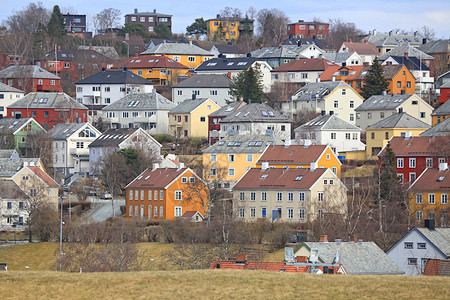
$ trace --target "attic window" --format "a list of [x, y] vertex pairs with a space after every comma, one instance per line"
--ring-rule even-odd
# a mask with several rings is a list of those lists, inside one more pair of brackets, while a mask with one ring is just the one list
[[151, 176], [152, 175], [149, 175], [145, 177], [144, 180], [148, 180]]
[[440, 182], [441, 182], [447, 177], [445, 176], [441, 176], [435, 181]]
[[255, 143], [255, 146], [261, 146], [262, 145], [262, 141], [259, 141]]
[[268, 177], [268, 174], [263, 174], [260, 178], [260, 179], [264, 179]]
[[39, 100], [40, 99], [37, 98], [33, 99], [33, 103], [37, 103]]
[[237, 147], [238, 147], [243, 143], [239, 142], [235, 142], [234, 146]]
[[236, 142], [232, 141], [228, 143], [227, 146], [230, 147], [234, 146], [236, 144], [234, 143]]
[[224, 142], [223, 141], [219, 141], [218, 144], [218, 146], [220, 146], [224, 145]]
[[273, 111], [269, 111], [268, 113], [270, 117], [275, 117], [274, 112]]
[[298, 175], [295, 179], [295, 181], [300, 181], [303, 177], [301, 174], [299, 177]]
[[251, 142], [250, 141], [249, 146], [255, 146], [256, 142]]
[[263, 110], [261, 112], [262, 116], [267, 117], [268, 115], [267, 111]]

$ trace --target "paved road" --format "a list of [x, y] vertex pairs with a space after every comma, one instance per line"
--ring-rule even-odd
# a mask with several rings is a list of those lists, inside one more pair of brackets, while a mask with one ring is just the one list
[[[99, 200], [98, 205], [92, 208], [87, 212], [83, 215], [83, 217], [90, 218], [95, 221], [102, 221], [106, 220], [111, 217], [113, 217], [112, 202], [111, 200]], [[114, 200], [114, 208], [115, 214], [116, 216], [121, 215], [120, 207], [121, 205], [125, 205], [125, 200]]]

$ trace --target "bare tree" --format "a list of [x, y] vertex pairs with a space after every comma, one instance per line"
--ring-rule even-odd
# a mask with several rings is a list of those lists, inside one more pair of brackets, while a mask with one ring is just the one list
[[257, 15], [257, 23], [258, 33], [263, 42], [264, 45], [269, 46], [277, 46], [282, 40], [285, 35], [286, 35], [287, 25], [290, 21], [288, 16], [282, 10], [275, 8], [269, 10], [265, 9], [260, 10]]
[[109, 28], [113, 28], [117, 26], [118, 26], [120, 18], [120, 10], [115, 8], [108, 8], [103, 10], [98, 14], [94, 17], [98, 19], [97, 20], [100, 29], [105, 30]]
[[50, 11], [44, 7], [42, 2], [38, 2], [36, 3], [32, 2], [25, 8], [8, 17], [8, 18], [4, 23], [11, 33], [15, 33], [24, 34], [26, 35], [35, 33], [38, 27], [39, 23], [47, 24], [50, 18]]
[[429, 41], [431, 41], [435, 40], [436, 36], [436, 34], [435, 30], [426, 25], [422, 25], [424, 26], [420, 27], [418, 31], [421, 36]]
[[351, 40], [356, 41], [359, 37], [363, 35], [363, 31], [357, 28], [355, 24], [350, 22], [346, 22], [341, 19], [329, 19], [330, 26], [330, 30], [329, 34], [328, 43], [335, 49], [339, 48], [343, 42], [348, 42]]

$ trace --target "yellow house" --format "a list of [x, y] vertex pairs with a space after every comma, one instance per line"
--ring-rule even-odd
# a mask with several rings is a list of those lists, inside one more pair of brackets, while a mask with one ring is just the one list
[[432, 117], [432, 126], [434, 126], [440, 123], [449, 117], [450, 117], [450, 101], [447, 101], [444, 103], [436, 109], [435, 110], [431, 115]]
[[207, 20], [207, 36], [209, 40], [227, 40], [225, 41], [233, 40], [237, 40], [242, 33], [246, 32], [251, 35], [253, 32], [253, 23], [254, 21], [247, 18], [232, 18], [222, 17], [218, 14], [216, 18]]
[[340, 178], [341, 172], [341, 163], [336, 155], [328, 145], [271, 145], [264, 151], [257, 163], [257, 167], [261, 167], [264, 163], [269, 165], [269, 167], [276, 168], [309, 168], [313, 169], [318, 168], [327, 168], [329, 169]]
[[259, 159], [267, 146], [274, 144], [280, 144], [280, 141], [271, 136], [259, 135], [235, 135], [233, 136], [228, 136], [212, 145], [203, 151], [203, 167], [204, 171], [203, 178], [208, 181], [219, 181], [224, 188], [230, 188], [251, 168], [257, 168], [256, 163]]
[[156, 85], [174, 85], [178, 83], [178, 76], [187, 74], [189, 69], [187, 66], [175, 61], [163, 54], [159, 56], [151, 55], [135, 56], [116, 66], [116, 68], [123, 69], [127, 69], [135, 74], [152, 82]]
[[439, 164], [439, 168], [428, 168], [422, 173], [410, 187], [410, 195], [411, 219], [416, 221], [416, 227], [421, 227], [423, 219], [434, 219], [437, 227], [446, 227], [449, 225], [448, 212], [450, 207], [449, 203], [450, 185], [450, 172], [446, 163]]
[[220, 109], [220, 106], [208, 98], [203, 98], [197, 99], [188, 99], [182, 102], [168, 113], [169, 121], [169, 133], [173, 134], [177, 138], [208, 138], [208, 115]]
[[366, 159], [377, 159], [378, 154], [392, 137], [397, 136], [418, 136], [423, 132], [430, 128], [431, 126], [405, 113], [398, 113], [390, 116], [368, 127], [366, 131]]
[[186, 43], [166, 43], [164, 42], [152, 48], [148, 49], [141, 53], [141, 55], [145, 55], [160, 56], [164, 55], [172, 60], [181, 64], [187, 67], [192, 70], [198, 67], [202, 63], [207, 60], [213, 58], [213, 54], [199, 47], [192, 44], [192, 42]]

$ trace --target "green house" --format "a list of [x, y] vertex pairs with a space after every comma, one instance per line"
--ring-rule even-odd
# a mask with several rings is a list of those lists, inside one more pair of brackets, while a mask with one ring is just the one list
[[14, 118], [4, 118], [0, 120], [0, 149], [16, 149], [20, 154], [23, 157], [34, 154], [33, 149], [39, 148], [40, 138], [40, 134], [46, 132], [44, 128], [32, 118], [12, 119]]

